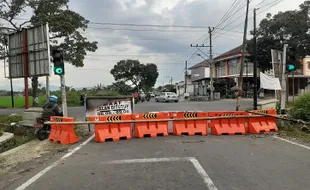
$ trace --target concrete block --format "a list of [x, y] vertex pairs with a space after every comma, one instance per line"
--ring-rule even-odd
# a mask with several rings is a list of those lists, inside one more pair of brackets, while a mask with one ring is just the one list
[[5, 142], [13, 138], [14, 136], [14, 134], [12, 133], [4, 132], [2, 136], [0, 136], [0, 145]]

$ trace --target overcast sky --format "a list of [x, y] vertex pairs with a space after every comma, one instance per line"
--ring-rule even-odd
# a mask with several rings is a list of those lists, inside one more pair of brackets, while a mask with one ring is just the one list
[[[189, 60], [189, 67], [203, 60], [196, 55], [196, 48], [190, 48], [190, 43], [201, 44], [209, 44], [207, 26], [216, 26], [233, 2], [235, 0], [70, 0], [69, 8], [79, 13], [92, 22], [87, 31], [82, 33], [90, 39], [98, 41], [98, 50], [94, 53], [90, 53], [85, 60], [85, 68], [75, 68], [66, 64], [66, 82], [68, 86], [81, 87], [91, 87], [100, 83], [104, 85], [110, 84], [114, 81], [113, 76], [109, 72], [117, 62], [122, 59], [137, 59], [144, 63], [153, 63], [157, 64], [159, 71], [159, 77], [156, 86], [169, 82], [169, 77], [173, 77], [173, 82], [177, 82], [183, 79], [185, 60]], [[214, 34], [213, 47], [214, 57], [241, 44], [242, 40], [243, 25], [245, 16], [245, 6], [246, 0], [241, 0], [237, 7], [232, 14], [219, 28], [224, 28], [224, 30], [216, 30]], [[253, 7], [261, 8], [258, 12], [258, 23], [269, 12], [273, 14], [282, 11], [296, 9], [305, 0], [279, 0], [279, 4], [272, 6], [275, 0], [252, 0], [250, 5], [249, 26], [249, 31], [253, 29], [252, 21]], [[116, 26], [97, 24], [93, 23], [121, 23], [163, 25], [185, 25], [205, 27], [207, 28], [182, 28], [123, 26]], [[9, 80], [2, 77], [3, 69], [3, 62], [0, 65], [0, 86], [9, 85]], [[52, 75], [50, 80], [52, 85], [59, 85], [59, 77]], [[14, 79], [14, 85], [23, 86], [23, 80]], [[203, 48], [204, 53], [208, 54], [209, 48]], [[45, 79], [40, 77], [40, 82], [44, 83]], [[203, 57], [207, 57], [200, 52]], [[239, 8], [239, 12], [235, 13]]]

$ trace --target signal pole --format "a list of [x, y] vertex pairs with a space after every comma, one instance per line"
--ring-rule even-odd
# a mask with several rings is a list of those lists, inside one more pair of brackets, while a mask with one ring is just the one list
[[214, 93], [213, 78], [213, 70], [214, 66], [213, 68], [214, 63], [213, 59], [212, 46], [212, 33], [214, 30], [214, 28], [209, 27], [209, 32], [210, 44], [209, 46], [210, 50], [210, 54], [209, 56], [211, 61], [210, 66], [210, 99], [213, 100], [214, 100]]
[[281, 110], [284, 110], [286, 105], [286, 79], [285, 75], [286, 71], [286, 57], [288, 44], [284, 44], [283, 53], [283, 57], [282, 74], [281, 89], [282, 87], [281, 96]]
[[248, 19], [249, 5], [250, 1], [248, 0], [247, 0], [246, 15], [244, 29], [243, 39], [242, 52], [241, 60], [240, 73], [239, 77], [238, 92], [236, 106], [236, 111], [239, 111], [240, 105], [240, 99], [242, 95], [243, 91], [243, 79], [244, 67], [244, 63], [246, 47], [246, 39], [248, 23]]
[[67, 105], [66, 92], [65, 79], [64, 74], [62, 75], [60, 75], [61, 88], [62, 94], [62, 101], [63, 115], [64, 117], [68, 117]]

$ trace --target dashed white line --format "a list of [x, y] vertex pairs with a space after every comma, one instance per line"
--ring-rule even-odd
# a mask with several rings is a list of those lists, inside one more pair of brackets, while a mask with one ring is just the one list
[[278, 139], [286, 142], [294, 145], [299, 146], [306, 149], [310, 150], [310, 147], [308, 146], [307, 146], [294, 142], [280, 137], [274, 136], [275, 139]]
[[94, 138], [94, 134], [85, 141], [75, 148], [70, 151], [65, 155], [58, 160], [56, 161], [52, 164], [44, 169], [34, 176], [17, 188], [15, 189], [18, 190], [23, 190], [30, 186], [30, 185], [36, 181], [46, 173], [56, 166], [62, 161], [69, 157], [74, 153], [77, 151], [92, 140]]

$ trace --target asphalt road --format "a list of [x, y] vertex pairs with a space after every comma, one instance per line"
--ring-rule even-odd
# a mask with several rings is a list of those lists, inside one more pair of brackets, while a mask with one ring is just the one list
[[[172, 102], [168, 103], [158, 103], [153, 99], [149, 102], [139, 103], [135, 105], [135, 112], [139, 112], [160, 111], [220, 111], [235, 110], [236, 108], [236, 101], [232, 99], [228, 99], [217, 101], [204, 102], [184, 101], [184, 100], [177, 103]], [[70, 107], [69, 106], [68, 111], [69, 116], [80, 118], [83, 118], [84, 111], [82, 107]], [[25, 110], [23, 109], [0, 109], [0, 115], [11, 114], [20, 114]], [[252, 107], [252, 100], [246, 99], [242, 99], [240, 108], [245, 109], [251, 107]]]
[[[97, 143], [92, 140], [64, 160], [60, 160], [56, 166], [44, 170], [45, 166], [39, 167], [5, 188], [14, 189], [24, 184], [21, 189], [33, 190], [38, 189], [105, 189], [109, 190], [128, 189], [136, 190], [153, 189], [170, 189], [187, 190], [195, 189], [229, 190], [294, 189], [298, 190], [309, 189], [310, 185], [310, 150], [264, 135], [256, 136], [215, 136], [209, 135], [204, 137], [200, 136], [190, 137], [186, 136], [178, 137], [174, 136], [126, 140], [117, 142]], [[143, 103], [136, 106], [136, 112], [157, 111], [198, 111], [235, 110], [235, 102], [227, 101], [209, 102], [203, 103], [199, 102], [159, 103]], [[74, 108], [74, 115], [82, 114], [78, 108]], [[244, 102], [243, 107], [249, 107], [252, 102]], [[47, 166], [55, 161], [53, 159]], [[37, 180], [27, 181], [32, 178]]]

